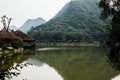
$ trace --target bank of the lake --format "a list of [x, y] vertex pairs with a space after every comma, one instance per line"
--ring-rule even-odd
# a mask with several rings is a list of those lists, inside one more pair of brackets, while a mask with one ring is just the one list
[[100, 46], [102, 44], [99, 42], [90, 43], [86, 42], [37, 42], [35, 43], [37, 47], [75, 47], [88, 46]]

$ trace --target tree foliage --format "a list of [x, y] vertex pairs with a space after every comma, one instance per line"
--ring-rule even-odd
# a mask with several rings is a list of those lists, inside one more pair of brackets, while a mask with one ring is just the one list
[[13, 40], [11, 44], [12, 46], [12, 47], [16, 48], [20, 48], [25, 46], [25, 42], [21, 39], [17, 39], [19, 40]]
[[108, 57], [110, 61], [110, 62], [113, 66], [115, 69], [120, 70], [120, 0], [101, 0], [100, 4], [100, 8], [101, 6], [103, 10], [101, 14], [101, 15], [103, 18], [104, 19], [109, 18], [107, 17], [112, 16], [112, 20], [111, 21], [107, 27], [108, 27], [107, 29], [108, 33], [107, 38], [107, 42], [106, 40], [107, 45], [110, 49], [110, 54], [109, 52]]

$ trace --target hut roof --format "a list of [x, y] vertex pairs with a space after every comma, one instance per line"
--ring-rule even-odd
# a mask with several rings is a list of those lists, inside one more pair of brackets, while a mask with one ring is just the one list
[[15, 30], [15, 34], [22, 39], [27, 42], [34, 42], [35, 40], [35, 39], [27, 35], [23, 32], [21, 30], [17, 30], [16, 32]]
[[5, 27], [0, 31], [0, 39], [17, 39], [20, 38], [13, 33], [8, 31], [7, 31]]

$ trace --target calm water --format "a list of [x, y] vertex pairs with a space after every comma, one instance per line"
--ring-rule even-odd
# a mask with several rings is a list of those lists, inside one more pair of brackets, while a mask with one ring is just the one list
[[[55, 48], [50, 47], [52, 48], [39, 48], [34, 52], [28, 51], [27, 54], [20, 54], [16, 57], [15, 55], [15, 58], [12, 57], [13, 60], [11, 65], [7, 68], [8, 70], [11, 66], [15, 67], [18, 63], [20, 67], [16, 68], [19, 70], [17, 70], [14, 68], [9, 71], [12, 72], [16, 72], [20, 73], [16, 78], [15, 74], [11, 80], [111, 80], [117, 75], [119, 75], [119, 72], [114, 70], [111, 66], [107, 61], [107, 55], [106, 57], [107, 51], [107, 50], [96, 47], [71, 47], [63, 48], [65, 47], [58, 48], [59, 47]], [[32, 64], [27, 64], [27, 63], [31, 63]], [[115, 79], [117, 80], [117, 78]], [[32, 53], [34, 54], [31, 54]], [[28, 65], [25, 65], [26, 64]]]

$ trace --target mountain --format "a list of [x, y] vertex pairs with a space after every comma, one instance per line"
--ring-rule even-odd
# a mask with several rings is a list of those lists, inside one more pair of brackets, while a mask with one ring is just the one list
[[99, 0], [72, 0], [64, 6], [58, 13], [58, 14], [49, 21], [44, 24], [41, 25], [34, 28], [28, 32], [29, 35], [37, 39], [37, 40], [44, 41], [74, 41], [87, 42], [100, 41], [104, 39], [104, 33], [100, 31], [101, 27], [102, 26], [106, 24], [99, 18], [101, 11], [99, 7], [98, 6]]
[[44, 19], [40, 18], [35, 18], [37, 19], [29, 19], [23, 24], [24, 25], [19, 28], [19, 29], [26, 33], [33, 27], [33, 28], [37, 26], [45, 23], [46, 21]]
[[12, 30], [16, 31], [18, 29], [15, 25], [11, 25], [9, 29]]

